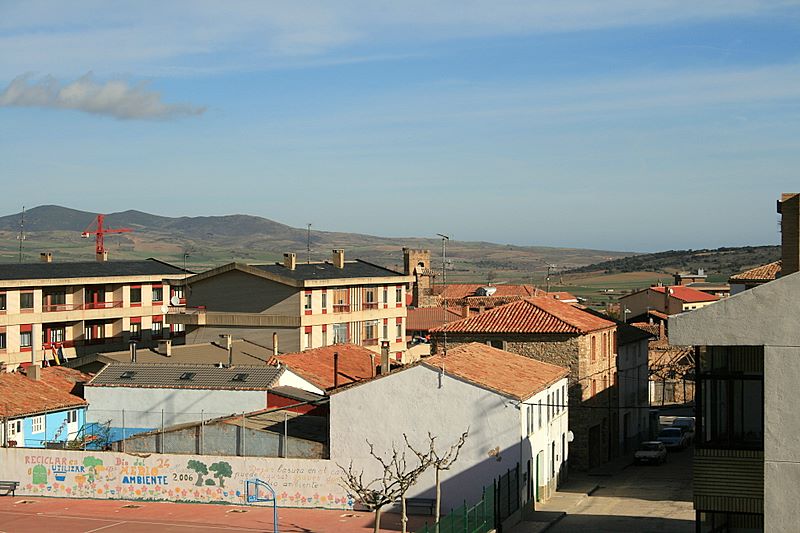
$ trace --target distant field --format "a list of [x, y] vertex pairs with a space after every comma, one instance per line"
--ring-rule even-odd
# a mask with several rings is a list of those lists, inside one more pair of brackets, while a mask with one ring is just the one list
[[601, 273], [575, 274], [565, 275], [559, 282], [563, 280], [563, 284], [551, 285], [551, 291], [567, 291], [579, 297], [586, 299], [588, 304], [597, 308], [605, 308], [606, 304], [617, 300], [621, 295], [650, 286], [660, 281], [666, 284], [672, 282], [672, 276], [661, 272], [630, 272], [628, 273], [602, 274]]

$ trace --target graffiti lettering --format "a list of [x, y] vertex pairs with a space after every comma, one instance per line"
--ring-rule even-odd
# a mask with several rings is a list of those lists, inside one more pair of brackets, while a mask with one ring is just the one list
[[165, 485], [168, 483], [167, 476], [123, 476], [122, 481], [123, 484], [130, 484], [153, 485]]

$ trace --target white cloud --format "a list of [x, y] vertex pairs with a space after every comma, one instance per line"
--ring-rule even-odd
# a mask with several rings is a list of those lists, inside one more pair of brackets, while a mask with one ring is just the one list
[[206, 109], [185, 104], [168, 104], [163, 102], [159, 93], [148, 90], [146, 82], [130, 85], [122, 80], [111, 80], [101, 84], [92, 78], [91, 72], [74, 81], [62, 85], [54, 77], [48, 76], [38, 81], [33, 81], [31, 75], [17, 76], [0, 95], [0, 107], [33, 107], [76, 110], [95, 114], [111, 116], [120, 119], [163, 119], [202, 114]]
[[344, 59], [340, 56], [384, 54], [383, 46], [393, 47], [391, 54], [414, 52], [422, 45], [464, 38], [566, 32], [634, 26], [661, 26], [727, 18], [777, 15], [797, 5], [797, 1], [719, 0], [572, 0], [559, 2], [551, 0], [409, 0], [399, 1], [357, 0], [285, 2], [257, 0], [147, 2], [113, 3], [86, 0], [77, 4], [53, 0], [5, 2], [0, 7], [0, 80], [30, 70], [68, 75], [91, 69], [97, 72], [135, 72], [141, 75], [198, 72], [200, 66], [204, 71], [266, 68], [330, 56], [334, 62]]

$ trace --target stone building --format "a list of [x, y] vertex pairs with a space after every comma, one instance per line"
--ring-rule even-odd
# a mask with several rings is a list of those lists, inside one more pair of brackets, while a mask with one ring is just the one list
[[[570, 445], [570, 466], [580, 470], [585, 470], [608, 460], [619, 433], [617, 405], [613, 391], [617, 376], [616, 343], [617, 327], [615, 323], [549, 297], [539, 297], [519, 300], [431, 330], [435, 352], [445, 356], [447, 350], [464, 343], [478, 342], [569, 369], [570, 430], [575, 436]], [[558, 405], [562, 401], [557, 398], [551, 399], [551, 404]]]

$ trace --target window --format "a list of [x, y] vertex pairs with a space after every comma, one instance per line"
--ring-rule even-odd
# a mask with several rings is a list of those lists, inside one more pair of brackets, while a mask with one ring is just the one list
[[178, 298], [180, 303], [185, 303], [185, 298], [184, 287], [180, 286], [174, 286], [176, 287], [171, 287], [171, 293], [173, 297], [177, 297]]
[[377, 302], [376, 288], [372, 287], [368, 287], [364, 289], [363, 298], [363, 305], [364, 309], [376, 309], [378, 305]]
[[595, 336], [591, 336], [591, 361], [595, 363], [596, 357], [596, 340]]
[[322, 346], [327, 346], [328, 344], [327, 333], [327, 329], [323, 329], [322, 332]]
[[349, 312], [350, 308], [349, 303], [349, 289], [337, 289], [333, 291], [333, 302], [334, 312]]
[[321, 296], [321, 306], [323, 310], [327, 310], [327, 291], [322, 291]]
[[378, 325], [376, 320], [370, 321], [364, 321], [364, 330], [363, 338], [364, 344], [377, 344], [377, 339], [378, 331], [377, 329]]
[[132, 339], [138, 339], [140, 338], [141, 330], [141, 324], [139, 323], [131, 323], [130, 326], [130, 335]]
[[348, 325], [345, 323], [333, 324], [334, 334], [334, 343], [338, 344], [341, 343], [345, 343], [349, 341], [348, 336]]
[[52, 344], [59, 343], [63, 343], [65, 338], [65, 327], [58, 327], [54, 328], [47, 328], [43, 334], [43, 343], [48, 343]]
[[31, 418], [32, 426], [32, 434], [42, 433], [44, 430], [44, 417], [45, 416], [41, 415], [37, 416]]
[[551, 396], [548, 392], [547, 397], [547, 406], [546, 410], [547, 414], [547, 422], [549, 423], [551, 420], [551, 412], [552, 408], [551, 401]]
[[309, 292], [304, 295], [304, 309], [307, 310], [311, 310], [312, 308], [312, 296]]
[[73, 423], [77, 422], [77, 418], [78, 412], [77, 410], [72, 410], [67, 412], [67, 422], [69, 423]]
[[595, 379], [592, 379], [591, 382], [591, 396], [594, 397], [597, 393], [597, 384]]
[[24, 310], [29, 309], [34, 309], [34, 303], [33, 292], [22, 292], [20, 295], [20, 308]]
[[402, 339], [403, 337], [403, 331], [402, 322], [398, 322], [396, 325], [396, 338], [398, 339]]
[[533, 406], [528, 405], [526, 406], [527, 420], [527, 430], [529, 435], [533, 433], [534, 427], [534, 423], [533, 419], [534, 417]]
[[607, 333], [603, 333], [602, 344], [602, 354], [605, 359], [608, 355], [608, 337]]
[[763, 450], [764, 414], [764, 356], [763, 347], [736, 346], [726, 347], [701, 347], [700, 354], [699, 396], [700, 430], [697, 441], [698, 447]]
[[163, 300], [163, 287], [161, 286], [154, 286], [152, 290], [152, 301], [155, 302], [162, 302]]
[[565, 409], [567, 405], [566, 385], [563, 385], [562, 388], [562, 403], [564, 407]]
[[171, 324], [171, 331], [173, 335], [178, 336], [183, 335], [185, 332], [185, 325], [183, 324]]
[[307, 331], [304, 335], [304, 349], [310, 349], [312, 346], [312, 333]]
[[0, 293], [0, 311], [6, 311], [7, 307], [7, 298], [5, 293]]
[[9, 424], [9, 437], [13, 437], [17, 434], [22, 432], [22, 421], [20, 420], [14, 420], [16, 421], [11, 421]]
[[0, 332], [0, 350], [5, 350], [6, 348], [6, 333], [4, 332]]
[[184, 372], [180, 375], [179, 380], [188, 381], [194, 380], [193, 379], [196, 374], [195, 372]]
[[498, 349], [504, 349], [504, 341], [502, 340], [491, 340], [490, 343], [491, 346]]
[[163, 333], [163, 323], [160, 321], [153, 321], [151, 329], [151, 333], [152, 337], [161, 337]]
[[543, 419], [542, 401], [540, 400], [539, 399], [538, 406], [538, 427], [540, 428], [542, 427]]
[[382, 338], [384, 339], [388, 339], [389, 338], [388, 329], [388, 325], [389, 324], [385, 323], [383, 325], [383, 334]]
[[560, 391], [557, 389], [555, 392], [555, 404], [554, 409], [555, 415], [559, 413], [561, 409], [560, 406]]
[[403, 300], [402, 296], [403, 292], [403, 291], [401, 287], [397, 287], [396, 290], [396, 297], [395, 299], [397, 304], [401, 304]]
[[141, 304], [141, 293], [142, 295], [141, 287], [130, 287], [130, 301], [131, 305], [137, 304]]
[[138, 372], [134, 371], [125, 371], [120, 375], [120, 379], [132, 380], [136, 374]]
[[20, 331], [20, 348], [28, 348], [32, 347], [32, 331]]
[[387, 304], [389, 299], [388, 295], [389, 293], [388, 291], [388, 287], [384, 287], [383, 290], [383, 303]]

